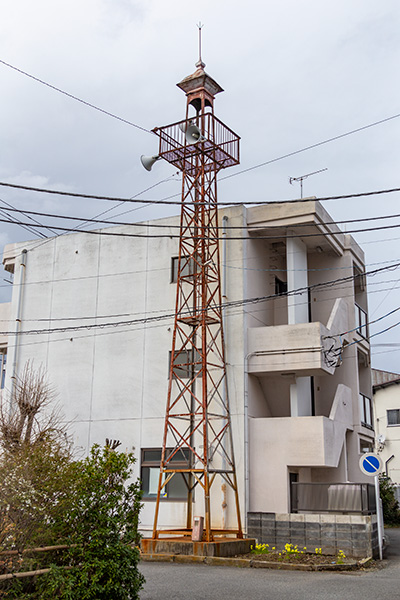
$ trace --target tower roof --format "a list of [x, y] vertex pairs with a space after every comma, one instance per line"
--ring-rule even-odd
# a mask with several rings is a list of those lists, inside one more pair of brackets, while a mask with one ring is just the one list
[[184, 78], [177, 86], [184, 91], [187, 95], [192, 94], [197, 91], [204, 90], [213, 98], [218, 93], [224, 91], [222, 87], [210, 76], [204, 71], [205, 64], [201, 60], [195, 64], [197, 68], [194, 73]]

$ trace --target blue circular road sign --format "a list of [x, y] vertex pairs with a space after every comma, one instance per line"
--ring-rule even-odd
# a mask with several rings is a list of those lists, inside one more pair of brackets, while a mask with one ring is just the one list
[[381, 458], [377, 455], [373, 453], [366, 453], [361, 456], [359, 463], [360, 468], [362, 472], [366, 475], [371, 476], [377, 475], [381, 472], [383, 465]]

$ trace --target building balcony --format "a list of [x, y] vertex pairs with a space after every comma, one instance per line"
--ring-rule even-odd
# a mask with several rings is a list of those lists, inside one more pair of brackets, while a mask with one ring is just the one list
[[248, 372], [253, 375], [262, 376], [280, 374], [286, 374], [297, 377], [316, 376], [334, 373], [339, 358], [341, 341], [338, 334], [348, 330], [348, 311], [347, 306], [343, 298], [338, 298], [334, 304], [326, 326], [319, 322], [248, 328]]
[[328, 329], [318, 322], [287, 325], [249, 328], [248, 333], [248, 373], [260, 376], [279, 374], [290, 374], [300, 377], [333, 374], [335, 367], [335, 362], [329, 359], [329, 350], [332, 344], [332, 339], [326, 339], [330, 334]]
[[[348, 386], [341, 384], [337, 386], [329, 417], [322, 416], [253, 418], [249, 419], [249, 461], [251, 466], [250, 489], [250, 510], [266, 510], [274, 512], [287, 512], [289, 507], [288, 468], [337, 468], [340, 462], [348, 430], [353, 430], [352, 392]], [[268, 505], [264, 502], [268, 496]], [[348, 477], [344, 473], [344, 480]]]
[[341, 383], [337, 388], [329, 416], [255, 418], [250, 420], [250, 433], [251, 447], [261, 451], [262, 457], [264, 447], [267, 455], [270, 448], [279, 448], [279, 461], [285, 465], [300, 467], [337, 467], [339, 462], [347, 429], [352, 430], [352, 402], [351, 389]]

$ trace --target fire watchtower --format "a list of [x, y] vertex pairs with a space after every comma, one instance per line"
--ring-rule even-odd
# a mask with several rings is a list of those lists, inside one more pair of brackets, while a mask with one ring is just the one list
[[[204, 70], [205, 65], [200, 58], [195, 72], [177, 84], [187, 95], [186, 119], [153, 130], [159, 137], [159, 156], [182, 171], [182, 195], [176, 303], [162, 454], [154, 523], [153, 540], [162, 535], [191, 535], [192, 529], [194, 492], [196, 488], [196, 510], [204, 516], [204, 541], [210, 542], [218, 535], [234, 534], [238, 539], [243, 537], [241, 523], [228, 394], [223, 331], [217, 196], [217, 175], [220, 170], [239, 163], [239, 137], [214, 115], [214, 95], [224, 90]], [[158, 528], [160, 500], [169, 481], [176, 476], [183, 478], [187, 491], [186, 523], [182, 527], [167, 530]], [[219, 479], [229, 491], [235, 507], [237, 525], [233, 528], [215, 527], [211, 515], [217, 511], [211, 497]], [[204, 504], [200, 507], [199, 496], [203, 496]]]

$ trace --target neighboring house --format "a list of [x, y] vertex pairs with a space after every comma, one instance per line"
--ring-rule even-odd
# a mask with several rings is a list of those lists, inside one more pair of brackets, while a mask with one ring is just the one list
[[[374, 447], [374, 434], [372, 417], [370, 354], [363, 252], [351, 236], [341, 232], [319, 202], [311, 200], [295, 203], [276, 203], [249, 208], [239, 204], [219, 211], [220, 224], [226, 226], [226, 256], [222, 271], [226, 302], [238, 301], [238, 305], [225, 308], [225, 338], [233, 436], [242, 515], [252, 512], [289, 513], [308, 500], [291, 493], [291, 483], [336, 484], [347, 482], [371, 482], [359, 471], [360, 454]], [[170, 217], [133, 226], [120, 226], [98, 231], [99, 235], [81, 232], [38, 241], [7, 245], [4, 252], [4, 269], [15, 274], [9, 331], [31, 332], [9, 336], [6, 388], [10, 389], [12, 376], [29, 360], [46, 368], [52, 384], [56, 387], [65, 419], [71, 422], [76, 442], [86, 450], [95, 442], [104, 443], [106, 437], [120, 439], [125, 449], [134, 446], [137, 457], [136, 474], [142, 477], [145, 503], [141, 519], [144, 532], [152, 528], [157, 477], [163, 435], [175, 295], [178, 239], [171, 237], [180, 218]], [[186, 491], [178, 484], [168, 486], [160, 511], [159, 525], [179, 526]], [[218, 509], [212, 513], [229, 527], [235, 512], [222, 489]], [[145, 237], [113, 237], [105, 234], [138, 234]], [[195, 499], [194, 515], [202, 512]], [[166, 229], [151, 229], [154, 223]]]
[[374, 413], [375, 430], [378, 449], [385, 466], [384, 471], [391, 479], [394, 484], [400, 485], [400, 374], [374, 369], [372, 369]]
[[10, 323], [10, 319], [11, 303], [0, 303], [0, 389], [2, 395], [5, 384], [5, 380], [7, 361], [8, 339], [7, 334], [1, 333], [1, 331], [7, 331]]

